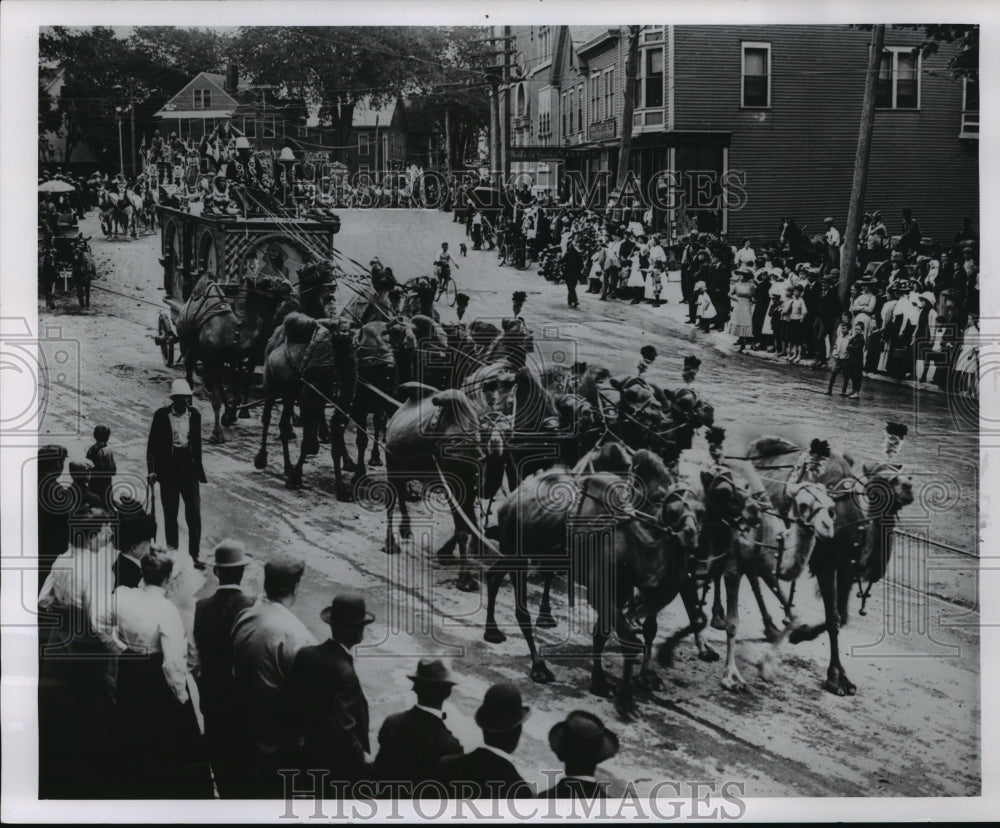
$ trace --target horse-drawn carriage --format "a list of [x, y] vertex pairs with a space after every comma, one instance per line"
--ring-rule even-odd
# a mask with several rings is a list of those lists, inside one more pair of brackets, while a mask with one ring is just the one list
[[158, 213], [161, 232], [161, 263], [164, 269], [163, 284], [167, 309], [160, 313], [156, 341], [168, 366], [173, 364], [175, 347], [178, 337], [175, 325], [180, 311], [199, 279], [207, 273], [239, 311], [241, 288], [247, 279], [266, 276], [295, 280], [297, 271], [312, 259], [328, 259], [333, 252], [335, 235], [340, 230], [340, 221], [336, 216], [303, 218], [281, 216], [243, 217], [201, 213], [199, 204], [192, 204], [190, 211], [160, 205]]

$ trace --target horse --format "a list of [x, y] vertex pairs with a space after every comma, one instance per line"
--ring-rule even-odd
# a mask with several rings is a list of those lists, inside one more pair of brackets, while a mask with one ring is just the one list
[[784, 218], [780, 219], [779, 250], [795, 258], [799, 261], [804, 261], [814, 265], [823, 265], [823, 271], [827, 269], [826, 243], [822, 234], [817, 234], [810, 239], [805, 235], [804, 230], [799, 228], [793, 218]]
[[739, 621], [738, 609], [739, 589], [742, 578], [747, 576], [765, 625], [765, 636], [768, 641], [776, 641], [780, 636], [765, 606], [759, 583], [761, 579], [779, 599], [790, 621], [793, 592], [786, 601], [780, 586], [780, 581], [795, 583], [808, 564], [817, 541], [833, 539], [834, 532], [834, 504], [823, 485], [809, 480], [787, 485], [784, 511], [775, 510], [765, 487], [754, 468], [747, 463], [729, 463], [734, 467], [747, 483], [752, 494], [761, 505], [760, 518], [757, 524], [735, 534], [723, 575], [725, 581], [727, 606], [726, 621], [727, 645], [725, 666], [721, 684], [728, 690], [746, 691], [746, 685], [735, 663], [735, 642]]
[[[475, 505], [477, 496], [492, 497], [499, 486], [499, 477], [496, 472], [504, 463], [503, 437], [497, 428], [492, 428], [484, 435], [479, 416], [467, 396], [461, 390], [451, 389], [440, 391], [423, 383], [404, 383], [399, 390], [408, 397], [387, 424], [386, 461], [388, 484], [391, 490], [386, 498], [386, 529], [385, 552], [392, 555], [400, 553], [400, 540], [412, 537], [406, 498], [406, 485], [411, 479], [443, 484], [454, 522], [454, 533], [436, 552], [437, 561], [445, 566], [453, 562], [452, 549], [458, 547], [460, 567], [457, 586], [462, 591], [478, 591], [478, 583], [469, 570], [467, 549], [470, 533], [480, 540]], [[393, 532], [393, 510], [398, 507], [401, 515], [399, 536]]]
[[[264, 402], [261, 445], [254, 461], [255, 468], [262, 469], [267, 466], [267, 438], [274, 403], [280, 398], [284, 403], [279, 427], [283, 453], [286, 488], [300, 489], [305, 458], [319, 452], [318, 430], [327, 403], [333, 407], [330, 424], [331, 434], [340, 435], [340, 439], [331, 440], [331, 453], [334, 464], [336, 495], [339, 500], [350, 500], [350, 493], [342, 478], [342, 461], [347, 453], [343, 437], [355, 393], [357, 378], [357, 362], [353, 333], [341, 320], [317, 320], [296, 311], [287, 316], [271, 337], [266, 347], [263, 377]], [[299, 406], [303, 434], [298, 461], [292, 464], [288, 444], [293, 436], [291, 418], [296, 402]]]
[[[642, 660], [643, 647], [623, 610], [633, 599], [634, 592], [653, 589], [664, 580], [683, 580], [688, 557], [698, 545], [699, 529], [694, 507], [659, 458], [642, 449], [632, 456], [627, 478], [608, 470], [578, 476], [563, 468], [544, 471], [526, 478], [500, 507], [498, 524], [490, 530], [503, 556], [491, 566], [487, 573], [488, 601], [484, 640], [495, 644], [507, 639], [495, 620], [496, 595], [505, 577], [510, 574], [515, 590], [515, 617], [530, 651], [531, 662], [530, 677], [537, 683], [549, 683], [555, 678], [537, 651], [527, 606], [526, 570], [533, 565], [548, 571], [569, 570], [570, 581], [587, 587], [588, 599], [598, 615], [594, 630], [590, 692], [606, 697], [613, 692], [602, 665], [603, 648], [613, 629], [617, 634], [624, 656], [623, 672], [616, 699], [621, 713], [633, 709], [631, 674], [635, 665]], [[583, 561], [569, 555], [579, 538], [595, 533], [611, 533], [610, 543], [598, 542], [596, 553]]]
[[[853, 583], [868, 582], [867, 590], [860, 591], [864, 602], [873, 585], [881, 579], [891, 555], [893, 530], [899, 511], [914, 501], [912, 482], [899, 465], [885, 462], [875, 464], [858, 475], [853, 457], [833, 451], [817, 481], [825, 486], [835, 502], [833, 538], [818, 538], [808, 567], [817, 580], [824, 605], [825, 621], [816, 625], [800, 625], [786, 628], [785, 633], [773, 646], [777, 648], [786, 636], [791, 643], [813, 640], [825, 631], [830, 640], [830, 660], [823, 688], [836, 696], [855, 695], [856, 687], [848, 678], [839, 658], [839, 628], [847, 623], [849, 599]], [[746, 452], [759, 472], [772, 472], [800, 447], [783, 437], [766, 436], [750, 441]], [[791, 490], [788, 483], [795, 472], [794, 467], [784, 481], [764, 477], [772, 503], [779, 512], [787, 509]]]
[[155, 232], [156, 228], [156, 224], [157, 210], [158, 206], [156, 196], [152, 187], [145, 185], [142, 197], [142, 207], [140, 213], [142, 217], [145, 231]]
[[372, 447], [368, 465], [382, 467], [379, 439], [386, 440], [386, 424], [396, 406], [386, 398], [395, 396], [398, 385], [411, 381], [417, 342], [409, 321], [403, 317], [396, 317], [389, 322], [375, 321], [367, 323], [357, 332], [358, 384], [350, 416], [356, 427], [356, 442], [358, 455], [355, 480], [360, 480], [367, 475], [365, 456], [368, 444], [367, 424], [368, 416], [372, 415], [373, 435]]
[[[245, 418], [250, 416], [245, 406], [248, 402], [256, 365], [263, 363], [266, 346], [280, 320], [276, 319], [278, 307], [282, 303], [287, 287], [282, 279], [270, 275], [244, 278], [244, 300], [240, 309], [240, 317], [237, 331], [236, 356], [230, 366], [233, 373], [234, 389], [238, 398], [242, 392], [242, 404], [239, 408], [239, 416]], [[235, 422], [236, 416], [228, 410], [223, 416], [221, 422], [224, 427], [229, 427]]]

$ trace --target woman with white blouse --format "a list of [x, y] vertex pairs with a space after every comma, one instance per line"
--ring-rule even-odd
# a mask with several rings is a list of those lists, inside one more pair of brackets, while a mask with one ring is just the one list
[[115, 591], [116, 607], [115, 633], [125, 650], [119, 658], [116, 716], [117, 749], [121, 762], [122, 796], [148, 798], [203, 798], [212, 796], [212, 786], [198, 725], [188, 689], [188, 642], [179, 608], [167, 597], [166, 586], [173, 569], [173, 558], [166, 552], [154, 548], [141, 561], [143, 583], [137, 588], [120, 587]]

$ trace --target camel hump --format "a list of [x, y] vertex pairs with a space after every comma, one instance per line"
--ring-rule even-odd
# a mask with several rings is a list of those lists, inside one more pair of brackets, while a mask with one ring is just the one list
[[298, 344], [305, 344], [310, 342], [315, 331], [317, 323], [313, 318], [299, 312], [294, 312], [286, 316], [283, 323], [285, 332], [286, 339], [289, 343]]
[[[406, 397], [407, 401], [411, 401], [423, 399], [439, 393], [438, 389], [428, 385], [418, 382], [409, 382], [400, 384], [398, 389]], [[435, 404], [438, 404], [435, 400]]]

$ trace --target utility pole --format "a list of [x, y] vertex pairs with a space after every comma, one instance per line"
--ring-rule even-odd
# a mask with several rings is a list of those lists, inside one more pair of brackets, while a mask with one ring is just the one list
[[136, 155], [136, 138], [135, 115], [135, 106], [133, 86], [131, 80], [129, 83], [129, 106], [131, 126], [131, 174], [133, 177], [137, 174]]
[[451, 171], [451, 146], [449, 106], [446, 104], [444, 108], [445, 154], [445, 173], [446, 177], [450, 177]]
[[839, 293], [842, 306], [848, 307], [851, 286], [855, 279], [856, 262], [859, 245], [859, 236], [866, 189], [875, 114], [875, 102], [879, 69], [884, 43], [885, 25], [875, 25], [872, 32], [858, 140], [847, 222], [841, 254]]
[[618, 168], [615, 188], [621, 195], [629, 170], [629, 158], [633, 125], [632, 127], [638, 68], [638, 45], [641, 26], [628, 26], [629, 37], [626, 57], [625, 74], [625, 97], [622, 110], [622, 126], [619, 150]]
[[504, 187], [509, 180], [511, 164], [510, 159], [510, 141], [511, 119], [510, 94], [511, 67], [510, 26], [505, 26], [503, 44], [504, 57], [503, 84], [504, 91], [502, 125], [502, 161], [503, 181]]

